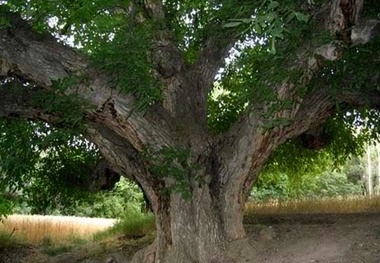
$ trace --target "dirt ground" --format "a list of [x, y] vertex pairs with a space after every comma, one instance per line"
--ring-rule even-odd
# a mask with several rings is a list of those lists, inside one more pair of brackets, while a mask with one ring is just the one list
[[270, 216], [258, 218], [256, 222], [249, 222], [255, 224], [247, 224], [246, 228], [250, 242], [255, 252], [258, 263], [357, 263], [361, 262], [370, 263], [380, 263], [380, 214], [338, 214], [336, 215], [305, 215], [279, 216], [276, 217]]
[[[247, 237], [254, 251], [255, 259], [251, 262], [264, 263], [360, 263], [380, 263], [380, 214], [366, 214], [291, 215], [283, 216], [258, 216], [246, 221]], [[31, 247], [21, 247], [17, 249], [0, 251], [0, 263], [102, 263], [107, 261], [98, 248], [96, 253], [90, 247], [84, 247], [75, 251], [53, 256], [46, 255], [41, 248], [29, 246]], [[117, 251], [115, 257], [129, 256], [141, 246], [151, 241], [148, 239], [140, 243], [130, 246], [121, 243], [110, 248]], [[108, 249], [104, 249], [102, 253], [108, 253]]]

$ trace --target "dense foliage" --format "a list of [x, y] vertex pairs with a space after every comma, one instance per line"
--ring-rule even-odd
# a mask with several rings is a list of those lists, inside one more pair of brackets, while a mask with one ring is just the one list
[[[297, 55], [293, 51], [299, 46], [310, 40], [313, 47], [332, 41], [328, 33], [315, 37], [310, 29], [317, 25], [314, 17], [309, 17], [294, 1], [260, 1], [253, 17], [249, 10], [255, 4], [250, 1], [199, 1], [195, 0], [179, 1], [171, 0], [165, 1], [166, 23], [138, 23], [138, 13], [145, 12], [142, 4], [130, 5], [130, 1], [79, 0], [73, 1], [29, 1], [9, 0], [0, 2], [1, 6], [18, 12], [32, 24], [33, 28], [44, 34], [49, 33], [84, 52], [94, 67], [103, 70], [112, 76], [113, 83], [121, 92], [134, 94], [138, 102], [136, 108], [143, 111], [155, 102], [162, 100], [161, 84], [150, 74], [156, 58], [148, 58], [147, 53], [151, 48], [151, 33], [169, 26], [173, 32], [173, 40], [185, 57], [188, 64], [194, 62], [207, 37], [223, 38], [227, 33], [237, 40], [215, 81], [214, 89], [208, 94], [208, 125], [213, 134], [220, 134], [228, 130], [253, 103], [258, 107], [269, 102], [270, 106], [263, 117], [271, 120], [262, 128], [268, 130], [289, 124], [287, 119], [271, 117], [277, 110], [291, 108], [291, 100], [279, 100], [271, 85], [281, 83], [284, 79], [295, 82], [301, 87], [298, 91], [300, 97], [324, 82], [329, 85], [331, 94], [337, 94], [343, 90], [361, 90], [367, 92], [380, 89], [376, 76], [378, 67], [366, 68], [367, 61], [379, 55], [379, 38], [365, 46], [359, 46], [349, 49], [345, 59], [325, 64], [308, 86], [298, 82], [302, 71], [285, 69], [283, 65], [297, 60]], [[99, 157], [97, 150], [80, 136], [83, 113], [77, 106], [83, 102], [74, 97], [68, 99], [61, 97], [64, 91], [74, 84], [88, 81], [79, 77], [73, 77], [53, 82], [54, 95], [47, 98], [44, 93], [35, 101], [49, 112], [60, 112], [65, 118], [57, 125], [70, 129], [60, 129], [38, 122], [0, 119], [0, 158], [1, 176], [0, 189], [4, 193], [0, 198], [0, 214], [10, 213], [12, 195], [23, 195], [22, 200], [32, 213], [73, 213], [72, 207], [84, 215], [113, 217], [120, 216], [121, 200], [141, 203], [141, 197], [135, 187], [123, 182], [110, 192], [100, 194], [86, 203], [92, 211], [78, 204], [83, 200], [87, 200], [91, 193], [84, 191], [82, 186], [88, 184], [87, 179]], [[366, 142], [378, 138], [379, 121], [378, 112], [365, 107], [357, 110], [342, 107], [321, 128], [326, 139], [323, 151], [305, 149], [302, 139], [298, 138], [288, 141], [273, 153], [256, 185], [255, 191], [260, 190], [261, 199], [268, 196], [285, 198], [313, 195], [354, 193], [358, 190], [338, 173], [321, 174], [324, 167], [332, 168], [343, 164], [349, 156], [362, 154]], [[178, 183], [172, 188], [185, 194], [188, 187], [182, 178], [182, 171], [170, 169], [170, 164], [159, 159], [159, 174], [175, 174]], [[376, 14], [379, 8], [377, 1], [373, 1], [364, 8], [364, 15]], [[9, 21], [1, 16], [0, 27], [9, 27]], [[109, 203], [117, 204], [113, 211], [107, 209]], [[176, 155], [168, 161], [184, 161]], [[223, 33], [213, 27], [223, 24]], [[97, 197], [104, 201], [98, 208]], [[11, 80], [2, 80], [4, 85]], [[293, 162], [288, 162], [291, 154]], [[197, 169], [189, 165], [188, 169]]]
[[102, 191], [92, 195], [91, 199], [85, 200], [78, 205], [71, 208], [70, 214], [78, 216], [93, 217], [116, 218], [122, 218], [127, 217], [131, 218], [132, 215], [148, 212], [144, 210], [145, 208], [145, 202], [140, 188], [135, 183], [131, 182], [124, 178], [122, 178], [115, 186], [115, 188], [109, 191]]
[[[23, 120], [14, 121], [14, 120], [1, 119], [0, 150], [1, 182], [2, 198], [5, 202], [2, 214], [10, 213], [11, 202], [25, 202], [31, 209], [32, 213], [46, 214], [54, 210], [72, 206], [80, 200], [87, 197], [86, 187], [89, 183], [88, 178], [92, 172], [99, 157], [96, 148], [77, 133], [70, 131], [53, 128], [44, 123], [31, 122]], [[17, 198], [21, 195], [22, 199]]]
[[[41, 212], [36, 209], [40, 208], [43, 209], [43, 214], [56, 215], [71, 215], [83, 217], [123, 218], [127, 216], [143, 213], [145, 212], [143, 209], [145, 205], [142, 192], [137, 185], [123, 178], [115, 185], [114, 189], [106, 191], [102, 191], [95, 193], [86, 192], [79, 196], [74, 193], [69, 194], [70, 200], [59, 200], [60, 195], [54, 194], [48, 197], [43, 190], [39, 190], [40, 196], [45, 195], [46, 199], [42, 200], [41, 204], [36, 203], [27, 196], [26, 196], [21, 193], [15, 198], [12, 211], [18, 214], [41, 214]], [[33, 188], [31, 191], [35, 196], [39, 192], [32, 192]], [[58, 204], [54, 204], [58, 200]], [[41, 208], [44, 203], [45, 206]]]
[[313, 199], [329, 197], [345, 197], [349, 196], [362, 195], [362, 188], [360, 183], [355, 184], [347, 180], [347, 175], [341, 172], [333, 171], [326, 171], [320, 174], [306, 174], [300, 177], [296, 177], [282, 173], [276, 174], [265, 174], [260, 177], [257, 183], [254, 187], [250, 196], [250, 200], [254, 202], [259, 202], [273, 200], [309, 199]]

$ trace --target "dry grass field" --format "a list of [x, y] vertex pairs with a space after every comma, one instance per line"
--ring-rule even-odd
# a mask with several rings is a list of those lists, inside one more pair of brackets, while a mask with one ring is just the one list
[[[380, 199], [379, 195], [371, 197], [327, 198], [316, 200], [273, 201], [265, 203], [246, 203], [245, 220], [245, 228], [247, 232], [247, 237], [250, 242], [255, 254], [255, 263], [302, 263], [306, 262], [335, 263], [376, 263], [380, 262]], [[6, 235], [1, 236], [0, 243], [5, 240], [12, 241], [14, 236], [18, 237], [16, 241], [19, 245], [5, 241], [0, 250], [0, 262], [15, 263], [23, 262], [30, 263], [39, 262], [43, 263], [60, 262], [82, 263], [89, 259], [95, 259], [90, 262], [102, 262], [116, 251], [125, 258], [130, 258], [135, 252], [151, 243], [154, 239], [154, 220], [153, 216], [137, 214], [118, 222], [110, 231], [102, 232], [93, 237], [93, 233], [109, 228], [115, 221], [109, 220], [68, 217], [42, 216], [22, 216], [18, 215], [10, 216], [0, 226], [0, 230], [6, 231]]]
[[335, 214], [340, 213], [344, 214], [351, 213], [373, 213], [380, 212], [380, 196], [367, 197], [361, 196], [354, 196], [356, 197], [333, 198], [310, 199], [283, 201], [276, 201], [261, 203], [250, 202], [246, 204], [245, 215], [247, 217], [264, 214], [267, 215], [296, 214]]
[[116, 221], [112, 219], [90, 218], [74, 217], [60, 216], [16, 215], [10, 215], [0, 224], [0, 231], [18, 239], [24, 243], [35, 244], [48, 240], [55, 243], [63, 243], [73, 238], [87, 239], [91, 239], [94, 233], [105, 230], [111, 227]]
[[[16, 238], [20, 243], [31, 244], [40, 244], [44, 242], [51, 242], [57, 244], [62, 244], [74, 239], [91, 240], [96, 233], [106, 230], [115, 224], [117, 220], [109, 219], [58, 216], [18, 215], [12, 215], [7, 217], [4, 221], [0, 223], [0, 232], [5, 238], [9, 237]], [[280, 215], [303, 214], [336, 214], [359, 213], [375, 213], [380, 212], [380, 196], [372, 197], [325, 198], [312, 200], [308, 199], [304, 200], [276, 201], [261, 203], [250, 202], [246, 204], [245, 215], [246, 222], [254, 222], [256, 217], [263, 215]], [[140, 216], [136, 216], [136, 218], [131, 218], [121, 225], [122, 231], [126, 236], [142, 236], [148, 232], [154, 232], [154, 219]]]

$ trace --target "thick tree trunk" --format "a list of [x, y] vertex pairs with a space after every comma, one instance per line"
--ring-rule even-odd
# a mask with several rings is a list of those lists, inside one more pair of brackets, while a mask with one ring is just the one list
[[[205, 263], [212, 262], [218, 263], [229, 262], [256, 262], [250, 252], [250, 247], [245, 235], [243, 224], [243, 212], [246, 196], [247, 183], [245, 174], [250, 173], [250, 178], [255, 178], [271, 152], [276, 145], [267, 141], [274, 133], [268, 132], [256, 137], [251, 143], [245, 136], [226, 148], [227, 141], [219, 141], [223, 147], [212, 146], [206, 141], [198, 141], [194, 149], [189, 146], [188, 150], [192, 153], [189, 161], [194, 168], [187, 170], [186, 184], [180, 190], [173, 187], [175, 181], [169, 176], [164, 178], [152, 173], [155, 163], [151, 160], [156, 157], [148, 158], [136, 154], [132, 163], [128, 158], [131, 154], [124, 148], [118, 147], [115, 143], [120, 144], [115, 134], [111, 135], [111, 128], [105, 132], [104, 128], [101, 132], [92, 131], [92, 141], [96, 142], [105, 157], [110, 161], [118, 166], [120, 171], [124, 172], [138, 181], [151, 203], [156, 219], [157, 236], [155, 242], [135, 255], [132, 262], [137, 263], [149, 263], [153, 262], [168, 263], [176, 262], [180, 263], [195, 262]], [[184, 198], [187, 191], [191, 194], [191, 198]], [[255, 169], [251, 169], [251, 163], [255, 164]], [[251, 144], [255, 147], [247, 147], [246, 144]], [[252, 179], [248, 183], [252, 185]], [[214, 142], [219, 140], [215, 137]]]
[[[221, 200], [217, 201], [221, 196], [212, 190], [208, 184], [204, 184], [200, 186], [195, 185], [192, 194], [192, 198], [188, 200], [183, 199], [180, 193], [173, 193], [168, 196], [167, 200], [162, 200], [157, 203], [159, 207], [154, 208], [156, 219], [157, 235], [156, 240], [152, 245], [136, 254], [132, 262], [137, 263], [165, 262], [172, 263], [213, 262], [218, 263], [231, 262], [254, 262], [254, 258], [249, 254], [249, 243], [244, 239], [244, 231], [242, 221], [242, 215], [243, 203], [237, 203], [233, 204], [228, 200], [229, 205], [234, 207], [233, 209], [222, 209], [226, 204]], [[235, 212], [239, 216], [231, 216], [235, 207]], [[240, 245], [235, 245], [237, 241]], [[245, 249], [244, 253], [240, 252]]]
[[[254, 258], [251, 256], [243, 225], [243, 212], [245, 201], [245, 194], [246, 174], [251, 172], [251, 178], [255, 178], [264, 163], [275, 146], [268, 141], [269, 132], [264, 135], [258, 136], [254, 142], [255, 147], [247, 147], [246, 144], [253, 144], [246, 138], [240, 139], [238, 143], [231, 143], [230, 147], [226, 147], [230, 138], [219, 142], [223, 147], [217, 147], [218, 143], [213, 143], [211, 147], [208, 141], [198, 141], [195, 148], [189, 147], [190, 155], [191, 170], [187, 170], [186, 185], [180, 189], [173, 188], [174, 180], [169, 176], [163, 178], [153, 173], [155, 163], [151, 160], [156, 157], [147, 158], [132, 149], [127, 142], [122, 143], [122, 138], [114, 133], [114, 129], [99, 128], [95, 124], [96, 130], [89, 129], [88, 134], [92, 141], [96, 143], [104, 156], [115, 165], [118, 171], [134, 178], [140, 184], [149, 200], [156, 218], [157, 237], [154, 243], [145, 249], [138, 252], [134, 257], [132, 262], [137, 263], [159, 262], [164, 263], [181, 262], [179, 263], [196, 262], [204, 263], [213, 262], [254, 262]], [[186, 191], [191, 194], [191, 198], [183, 198]], [[252, 162], [255, 166], [254, 172], [250, 168]], [[216, 137], [209, 141], [219, 141]]]

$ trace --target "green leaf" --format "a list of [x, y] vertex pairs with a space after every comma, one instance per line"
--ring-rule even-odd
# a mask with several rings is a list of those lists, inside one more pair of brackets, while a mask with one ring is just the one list
[[276, 49], [275, 38], [272, 38], [271, 41], [271, 46], [270, 53], [274, 55], [275, 53], [276, 55]]
[[287, 16], [285, 21], [287, 22], [285, 23], [288, 23], [292, 21], [295, 17], [295, 12], [290, 12], [288, 16]]
[[262, 28], [259, 23], [256, 23], [255, 25], [255, 29], [256, 33], [260, 35], [261, 33], [262, 35]]
[[225, 28], [230, 28], [239, 26], [243, 23], [240, 21], [234, 21], [226, 23], [222, 26]]
[[294, 12], [294, 14], [297, 20], [301, 22], [306, 22], [304, 23], [308, 22], [309, 18], [309, 15], [302, 13], [298, 12]]
[[[6, 17], [0, 17], [0, 29], [6, 28], [10, 28], [11, 26], [10, 20]], [[1, 16], [1, 12], [0, 14]]]
[[275, 18], [276, 17], [276, 13], [275, 12], [271, 12], [267, 14], [265, 18], [265, 20], [267, 23], [271, 23]]
[[268, 5], [268, 9], [272, 10], [276, 8], [280, 5], [279, 2], [275, 1], [274, 1], [270, 2], [270, 4]]

